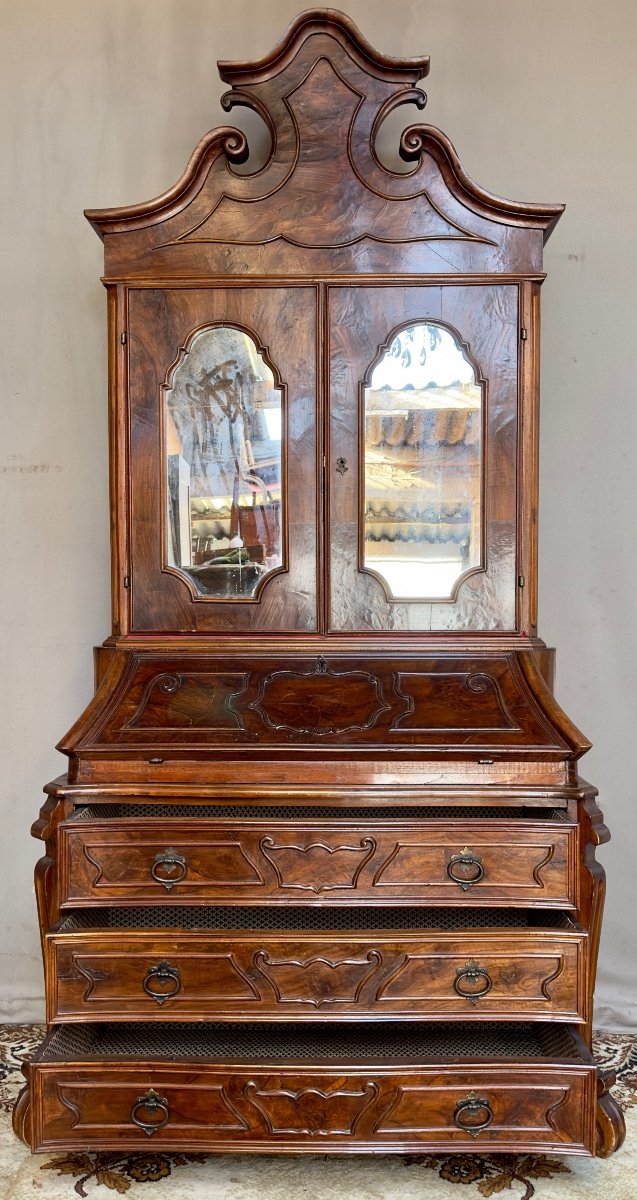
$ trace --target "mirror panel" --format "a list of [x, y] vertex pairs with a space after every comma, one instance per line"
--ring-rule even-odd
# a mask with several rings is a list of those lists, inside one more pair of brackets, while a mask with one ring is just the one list
[[483, 383], [466, 354], [447, 327], [422, 320], [399, 330], [373, 368], [363, 392], [364, 442], [363, 503], [361, 566], [381, 578], [389, 600], [421, 602], [454, 600], [461, 577], [483, 565]]
[[218, 325], [199, 330], [182, 351], [169, 384], [165, 386], [164, 428], [166, 499], [165, 549], [166, 565], [186, 574], [200, 595], [212, 598], [254, 598], [262, 581], [284, 565], [283, 441], [282, 388], [276, 385], [273, 372], [248, 332], [233, 326]]

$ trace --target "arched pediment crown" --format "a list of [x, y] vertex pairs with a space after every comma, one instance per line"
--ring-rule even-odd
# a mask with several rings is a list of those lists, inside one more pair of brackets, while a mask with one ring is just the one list
[[[309, 254], [314, 270], [383, 270], [383, 247], [403, 247], [402, 270], [507, 270], [507, 257], [520, 263], [522, 245], [528, 248], [526, 267], [537, 270], [541, 244], [562, 212], [562, 206], [514, 203], [491, 195], [468, 178], [448, 137], [432, 126], [417, 123], [404, 130], [398, 151], [413, 167], [408, 172], [392, 171], [377, 155], [378, 131], [391, 111], [405, 104], [424, 110], [427, 96], [417, 84], [429, 71], [428, 55], [401, 60], [375, 52], [346, 16], [330, 8], [301, 13], [272, 52], [256, 62], [219, 63], [220, 76], [232, 86], [221, 99], [225, 111], [241, 105], [257, 112], [270, 132], [270, 153], [263, 167], [250, 174], [234, 170], [249, 157], [245, 134], [230, 126], [217, 127], [200, 142], [178, 183], [157, 199], [127, 208], [87, 211], [87, 218], [111, 246], [111, 259], [121, 268], [129, 258], [151, 253], [170, 269], [188, 271], [192, 263], [246, 273], [276, 264], [303, 271]], [[134, 248], [120, 239], [138, 235]], [[537, 235], [523, 244], [519, 235]]]

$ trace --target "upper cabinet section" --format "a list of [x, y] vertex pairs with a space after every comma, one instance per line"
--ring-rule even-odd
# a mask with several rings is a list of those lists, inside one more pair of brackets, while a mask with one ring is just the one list
[[399, 60], [375, 52], [344, 15], [325, 8], [298, 16], [277, 49], [259, 62], [219, 64], [229, 88], [222, 107], [249, 107], [259, 114], [270, 137], [270, 154], [257, 172], [239, 173], [249, 156], [245, 135], [228, 125], [211, 131], [197, 147], [179, 183], [157, 199], [126, 208], [86, 213], [105, 243], [105, 272], [110, 298], [114, 551], [114, 634], [349, 635], [368, 634], [535, 635], [535, 516], [538, 358], [535, 338], [544, 241], [563, 208], [500, 200], [469, 180], [445, 134], [425, 123], [408, 126], [398, 142], [407, 171], [388, 170], [378, 155], [379, 133], [389, 114], [401, 106], [424, 109], [428, 57]]
[[244, 133], [228, 125], [214, 130], [202, 139], [178, 184], [157, 199], [128, 208], [86, 212], [105, 243], [106, 275], [112, 277], [199, 278], [211, 275], [295, 276], [374, 273], [444, 275], [483, 273], [534, 274], [542, 270], [542, 244], [562, 210], [561, 206], [521, 204], [496, 198], [468, 179], [447, 136], [427, 124], [413, 124], [401, 135], [401, 157], [414, 166], [404, 174], [383, 167], [376, 151], [379, 129], [390, 112], [401, 105], [426, 106], [426, 94], [416, 85], [429, 71], [428, 57], [400, 60], [379, 54], [367, 44], [348, 17], [329, 9], [306, 12], [294, 21], [280, 45], [259, 63], [219, 63], [221, 77], [232, 86], [221, 101], [225, 111], [241, 105], [256, 110], [267, 128], [272, 148], [263, 168], [247, 176], [234, 170], [250, 156]]

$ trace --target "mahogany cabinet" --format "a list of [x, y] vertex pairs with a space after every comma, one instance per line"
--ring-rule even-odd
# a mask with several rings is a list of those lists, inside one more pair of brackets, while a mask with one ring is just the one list
[[373, 50], [346, 16], [324, 8], [299, 15], [273, 52], [256, 63], [220, 63], [225, 108], [250, 106], [267, 126], [272, 150], [260, 171], [240, 171], [249, 151], [240, 130], [221, 126], [202, 139], [178, 184], [148, 204], [86, 213], [104, 243], [109, 325], [113, 629], [96, 654], [96, 696], [58, 747], [68, 758], [68, 773], [52, 783], [34, 833], [46, 847], [35, 871], [50, 1031], [30, 1064], [14, 1116], [15, 1130], [33, 1150], [147, 1148], [305, 1152], [521, 1150], [609, 1155], [624, 1138], [621, 1114], [591, 1054], [591, 1014], [605, 885], [594, 849], [609, 837], [592, 787], [579, 779], [578, 760], [589, 747], [552, 695], [553, 654], [537, 636], [538, 311], [544, 245], [563, 208], [499, 200], [468, 179], [447, 136], [427, 124], [411, 124], [399, 138], [404, 170], [388, 166], [377, 153], [380, 126], [398, 105], [424, 106], [428, 58], [394, 59]]

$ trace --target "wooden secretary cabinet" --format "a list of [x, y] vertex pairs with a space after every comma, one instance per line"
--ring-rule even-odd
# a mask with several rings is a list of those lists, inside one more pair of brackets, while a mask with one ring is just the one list
[[301, 1151], [538, 1150], [608, 1154], [623, 1140], [622, 1117], [590, 1053], [591, 1011], [605, 880], [593, 850], [608, 837], [592, 788], [578, 779], [577, 760], [589, 745], [551, 695], [552, 658], [535, 629], [539, 294], [543, 245], [562, 209], [498, 200], [467, 178], [447, 137], [425, 123], [408, 127], [399, 142], [406, 172], [384, 167], [375, 150], [380, 125], [399, 104], [423, 105], [428, 58], [396, 60], [375, 52], [342, 14], [316, 9], [297, 18], [276, 50], [260, 62], [219, 65], [231, 88], [221, 103], [254, 108], [272, 135], [271, 157], [252, 175], [235, 170], [248, 156], [244, 134], [226, 126], [204, 137], [177, 186], [149, 204], [86, 214], [104, 241], [109, 306], [113, 633], [96, 653], [96, 696], [61, 744], [69, 772], [51, 785], [35, 833], [47, 847], [36, 871], [49, 1027], [15, 1110], [15, 1129], [33, 1149], [128, 1148]]

